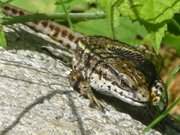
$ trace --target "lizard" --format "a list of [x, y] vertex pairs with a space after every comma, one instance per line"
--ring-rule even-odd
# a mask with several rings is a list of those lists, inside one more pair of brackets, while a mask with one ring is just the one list
[[[162, 81], [156, 68], [156, 63], [151, 62], [151, 58], [159, 58], [151, 52], [145, 51], [143, 49], [134, 47], [122, 42], [105, 37], [99, 36], [88, 36], [78, 33], [74, 32], [67, 27], [50, 20], [41, 20], [39, 21], [29, 22], [25, 22], [24, 24], [35, 30], [43, 33], [49, 36], [58, 42], [63, 46], [71, 51], [73, 55], [72, 60], [72, 70], [69, 76], [69, 80], [72, 87], [76, 90], [80, 92], [80, 94], [90, 99], [90, 103], [95, 103], [98, 107], [102, 108], [103, 104], [95, 97], [94, 91], [112, 97], [116, 98], [131, 105], [136, 106], [145, 106], [149, 105], [156, 106], [162, 101], [165, 107], [167, 99], [164, 98], [163, 94], [165, 90], [164, 85]], [[31, 14], [27, 11], [9, 4], [2, 5], [2, 11], [5, 15], [12, 16], [21, 16]]]

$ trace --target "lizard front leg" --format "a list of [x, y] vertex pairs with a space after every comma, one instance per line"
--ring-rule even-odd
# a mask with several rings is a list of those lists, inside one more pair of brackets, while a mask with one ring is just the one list
[[103, 102], [96, 98], [88, 80], [84, 79], [84, 78], [80, 71], [73, 69], [75, 70], [72, 70], [69, 76], [69, 80], [71, 85], [74, 89], [74, 90], [78, 91], [81, 95], [89, 99], [90, 99], [90, 106], [94, 106], [95, 105], [99, 109], [103, 110], [104, 108]]

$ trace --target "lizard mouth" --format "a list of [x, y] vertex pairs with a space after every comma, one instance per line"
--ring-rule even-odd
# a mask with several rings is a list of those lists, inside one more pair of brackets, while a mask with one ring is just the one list
[[128, 97], [124, 95], [124, 96], [121, 97], [121, 100], [125, 102], [134, 106], [146, 106], [147, 105], [147, 101], [141, 101], [131, 97]]

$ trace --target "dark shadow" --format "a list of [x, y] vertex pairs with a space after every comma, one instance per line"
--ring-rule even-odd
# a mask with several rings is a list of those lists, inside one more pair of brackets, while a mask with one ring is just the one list
[[[145, 107], [143, 107], [133, 106], [118, 99], [110, 97], [100, 94], [96, 92], [95, 91], [96, 96], [101, 99], [102, 99], [108, 103], [109, 104], [113, 106], [117, 111], [125, 113], [130, 115], [132, 118], [141, 122], [146, 126], [150, 124], [159, 114], [156, 109], [149, 105]], [[173, 120], [172, 121], [170, 116], [168, 116], [156, 126], [154, 128], [163, 134], [170, 135], [172, 135], [172, 132], [176, 133], [173, 135], [178, 135], [176, 134], [180, 133], [180, 127], [177, 127], [180, 125], [176, 125]], [[166, 131], [169, 130], [170, 128], [170, 131]]]
[[85, 129], [83, 125], [83, 120], [82, 120], [80, 115], [79, 115], [76, 107], [74, 103], [73, 98], [70, 93], [67, 97], [68, 97], [69, 101], [69, 106], [71, 106], [71, 109], [73, 114], [77, 119], [78, 124], [81, 134], [82, 135], [86, 135]]
[[18, 50], [29, 50], [34, 51], [43, 52], [42, 47], [42, 46], [46, 46], [48, 42], [41, 38], [38, 38], [37, 36], [30, 33], [22, 29], [18, 30], [14, 31], [16, 32], [6, 32], [6, 37], [8, 45], [7, 45], [6, 49], [9, 50], [15, 49]]
[[150, 112], [148, 105], [147, 107], [143, 107], [133, 106], [118, 99], [106, 96], [107, 95], [98, 94], [100, 93], [95, 92], [95, 93], [98, 98], [102, 98], [104, 100], [109, 104], [111, 105], [117, 110], [124, 113], [128, 113], [132, 117], [137, 120], [142, 122], [142, 123], [146, 125], [152, 120], [152, 116], [151, 111]]
[[[71, 53], [70, 50], [67, 49], [60, 45], [61, 46], [57, 45], [56, 44], [44, 39], [41, 37], [39, 37], [36, 35], [26, 31], [26, 30], [20, 28], [20, 26], [18, 26], [18, 30], [14, 29], [14, 31], [12, 32], [6, 32], [7, 45], [6, 49], [9, 50], [25, 50], [34, 51], [46, 54], [54, 58], [60, 59], [65, 65], [70, 66], [71, 66], [69, 61], [71, 61], [71, 56], [70, 58]], [[66, 56], [59, 53], [58, 55], [53, 54], [53, 53], [46, 48], [50, 47], [54, 49], [55, 50], [61, 50], [65, 52], [69, 55], [66, 55]], [[33, 31], [32, 29], [31, 31]]]

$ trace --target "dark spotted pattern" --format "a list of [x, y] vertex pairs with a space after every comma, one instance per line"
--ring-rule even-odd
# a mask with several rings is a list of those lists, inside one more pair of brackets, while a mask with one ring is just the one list
[[63, 37], [66, 37], [68, 33], [66, 30], [63, 30], [61, 33], [62, 38]]
[[48, 26], [48, 22], [47, 21], [43, 21], [40, 23], [44, 26], [42, 27], [47, 27]]
[[54, 31], [55, 31], [53, 35], [52, 36], [56, 38], [58, 35], [60, 31], [60, 28], [56, 27], [55, 27]]
[[55, 27], [53, 27], [55, 26], [51, 24], [50, 23], [49, 28], [53, 31]]

